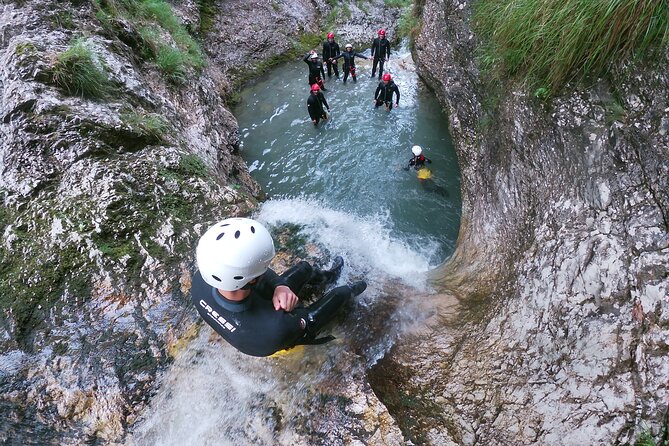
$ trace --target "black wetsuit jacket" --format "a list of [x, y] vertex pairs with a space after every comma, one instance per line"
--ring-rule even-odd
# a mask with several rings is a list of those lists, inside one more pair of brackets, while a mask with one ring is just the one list
[[357, 57], [365, 59], [369, 59], [361, 54], [354, 51], [349, 52], [345, 51], [338, 55], [334, 59], [344, 58], [344, 66], [345, 71], [351, 67], [355, 67], [355, 63], [354, 58]]
[[315, 119], [321, 119], [325, 112], [324, 107], [329, 110], [329, 106], [322, 92], [319, 92], [315, 95], [311, 92], [307, 100], [307, 104], [308, 112], [312, 120]]
[[412, 166], [416, 169], [418, 169], [424, 166], [425, 162], [431, 163], [432, 161], [426, 157], [421, 153], [421, 154], [417, 156], [413, 156], [409, 162], [408, 166], [410, 167]]
[[398, 87], [392, 80], [386, 85], [383, 81], [379, 83], [374, 96], [377, 101], [388, 102], [392, 102], [393, 93], [395, 93], [397, 98], [395, 103], [399, 103], [400, 97], [400, 93]]
[[376, 59], [384, 59], [389, 58], [391, 53], [390, 48], [390, 42], [385, 38], [380, 38], [376, 37], [373, 41], [371, 49], [371, 55]]
[[328, 60], [330, 58], [334, 58], [341, 54], [339, 45], [335, 42], [329, 43], [331, 42], [327, 41], [323, 45], [322, 56], [324, 60]]
[[214, 330], [239, 351], [252, 356], [267, 356], [283, 349], [293, 347], [304, 335], [299, 316], [282, 310], [275, 310], [272, 300], [274, 290], [277, 286], [286, 284], [285, 280], [269, 268], [251, 289], [251, 294], [241, 302], [233, 302], [221, 296], [216, 289], [207, 284], [198, 271], [193, 278], [192, 291], [192, 301], [201, 316]]
[[319, 59], [311, 60], [310, 58], [311, 54], [307, 54], [304, 58], [304, 62], [308, 64], [309, 68], [309, 76], [315, 78], [320, 76], [322, 80], [325, 76], [323, 64]]

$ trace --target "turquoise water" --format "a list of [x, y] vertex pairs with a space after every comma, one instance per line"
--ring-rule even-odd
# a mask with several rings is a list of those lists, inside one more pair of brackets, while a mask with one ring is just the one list
[[[332, 210], [349, 214], [360, 220], [381, 221], [392, 237], [425, 255], [430, 266], [438, 265], [452, 253], [459, 228], [461, 211], [460, 174], [447, 129], [447, 122], [435, 97], [416, 75], [409, 51], [403, 50], [386, 64], [401, 92], [400, 106], [387, 113], [383, 107], [375, 109], [372, 100], [378, 81], [370, 78], [371, 63], [364, 60], [357, 62], [358, 82], [326, 79], [326, 98], [331, 108], [331, 119], [315, 128], [307, 114], [306, 101], [309, 94], [306, 63], [298, 61], [280, 66], [241, 92], [241, 100], [234, 112], [239, 122], [242, 141], [242, 154], [255, 178], [271, 200], [301, 199]], [[414, 170], [405, 171], [414, 143], [423, 146], [424, 154], [434, 162], [428, 166], [433, 175], [432, 179], [420, 182]], [[284, 211], [290, 213], [290, 205]]]

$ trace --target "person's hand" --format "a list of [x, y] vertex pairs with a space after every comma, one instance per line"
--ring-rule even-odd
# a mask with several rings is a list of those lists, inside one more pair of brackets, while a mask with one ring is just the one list
[[273, 296], [272, 301], [274, 306], [277, 311], [282, 309], [289, 312], [293, 310], [298, 303], [299, 299], [292, 291], [289, 287], [284, 285], [276, 286]]
[[396, 102], [395, 107], [399, 107], [399, 104], [397, 103]]
[[312, 49], [311, 51], [310, 49], [310, 54], [315, 54], [316, 52], [316, 51]]
[[314, 124], [318, 123], [316, 121], [316, 119], [312, 119], [312, 123]]

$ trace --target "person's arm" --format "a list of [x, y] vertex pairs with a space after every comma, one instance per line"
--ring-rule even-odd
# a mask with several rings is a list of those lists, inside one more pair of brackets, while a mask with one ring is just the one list
[[312, 120], [314, 120], [316, 117], [316, 110], [314, 110], [314, 108], [315, 104], [309, 99], [311, 99], [310, 97], [307, 101], [307, 106], [309, 115]]
[[343, 57], [343, 53], [339, 54], [341, 53], [338, 53], [337, 56], [333, 57], [333, 60], [336, 60], [342, 57]]
[[371, 56], [374, 57], [376, 49], [377, 44], [376, 46], [377, 39], [374, 39], [372, 43], [371, 50]]
[[[326, 59], [325, 53], [326, 55], [326, 51], [328, 48], [328, 42], [323, 43], [322, 52], [324, 60]], [[327, 50], [328, 54], [332, 54], [328, 51]], [[327, 57], [330, 58], [330, 56]]]
[[338, 57], [340, 54], [341, 53], [339, 45], [336, 42], [335, 44], [335, 51], [334, 55]]
[[387, 45], [387, 60], [389, 60], [391, 53], [390, 42], [388, 42]]
[[323, 93], [319, 93], [319, 97], [321, 101], [328, 111], [330, 110], [329, 106], [325, 97]]
[[395, 91], [397, 98], [396, 103], [396, 107], [399, 103], [400, 97], [400, 93], [399, 89], [396, 84], [394, 90]]
[[262, 281], [269, 287], [273, 290], [277, 287], [283, 285], [287, 285], [287, 281], [282, 277], [274, 272], [272, 269], [268, 268], [262, 277]]
[[382, 89], [381, 84], [379, 84], [374, 94], [374, 101], [378, 100], [379, 95]]
[[357, 57], [362, 58], [366, 60], [369, 59], [369, 58], [361, 54], [356, 52], [355, 54], [354, 52], [354, 57]]
[[324, 79], [325, 77], [324, 65], [322, 62], [320, 65], [320, 69], [321, 79]]

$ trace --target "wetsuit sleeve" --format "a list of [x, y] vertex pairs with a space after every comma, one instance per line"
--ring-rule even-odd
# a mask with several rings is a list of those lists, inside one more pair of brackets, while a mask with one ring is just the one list
[[396, 104], [398, 104], [400, 99], [400, 94], [399, 89], [396, 84], [394, 90], [395, 92], [397, 97]]
[[375, 39], [374, 39], [371, 46], [371, 56], [374, 57], [376, 50], [376, 44], [377, 40]]
[[340, 58], [343, 57], [343, 53], [339, 54], [335, 57], [333, 59], [335, 60]]
[[340, 48], [338, 44], [336, 42], [335, 44], [335, 56], [339, 56], [341, 52], [340, 53]]
[[379, 97], [379, 95], [382, 89], [381, 85], [380, 83], [377, 87], [377, 88], [374, 95], [374, 99], [378, 99]]
[[370, 59], [365, 56], [361, 54], [356, 52], [355, 54], [354, 52], [354, 57], [357, 57], [362, 58], [366, 60], [368, 59]]
[[329, 112], [329, 106], [325, 97], [322, 93], [319, 93], [319, 97], [324, 106], [326, 107]]
[[271, 300], [273, 296], [274, 291], [277, 287], [282, 285], [287, 286], [287, 283], [285, 279], [277, 274], [271, 269], [268, 268], [264, 274], [263, 274], [262, 278], [256, 286], [259, 296]]
[[391, 54], [391, 51], [390, 44], [388, 41], [387, 50], [387, 58], [389, 58]]
[[309, 53], [307, 53], [305, 57], [303, 59], [304, 62], [308, 64], [309, 64], [309, 58], [311, 54]]
[[325, 58], [326, 51], [330, 54], [329, 50], [328, 52], [327, 49], [328, 51], [327, 43], [324, 43], [322, 49], [323, 58], [325, 59], [326, 57]]
[[321, 64], [320, 67], [321, 79], [324, 79], [325, 77], [324, 64]]

